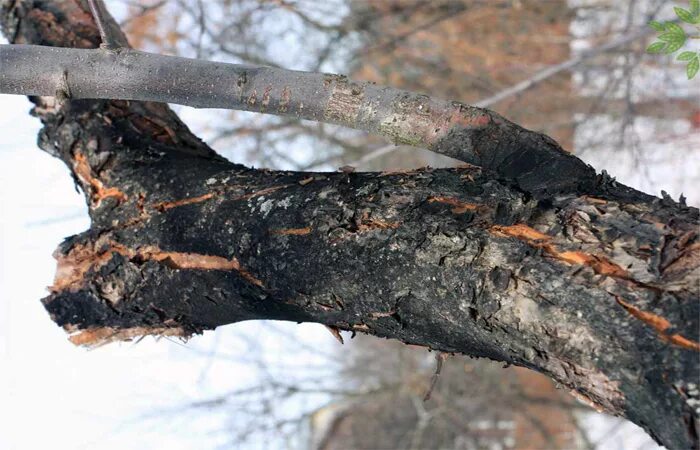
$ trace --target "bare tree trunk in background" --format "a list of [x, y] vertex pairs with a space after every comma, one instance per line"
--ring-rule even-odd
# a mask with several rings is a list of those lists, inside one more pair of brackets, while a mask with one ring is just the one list
[[[58, 107], [51, 97], [32, 97], [34, 112], [44, 123], [38, 142], [41, 148], [64, 161], [86, 193], [92, 221], [92, 229], [66, 240], [57, 251], [58, 273], [45, 304], [53, 319], [72, 334], [73, 343], [90, 344], [148, 334], [188, 335], [250, 318], [318, 322], [338, 329], [363, 332], [436, 349], [494, 359], [544, 372], [599, 409], [631, 419], [668, 448], [697, 448], [699, 320], [698, 281], [700, 254], [697, 209], [629, 189], [604, 175], [596, 176], [574, 157], [563, 158], [573, 170], [553, 175], [548, 160], [537, 160], [539, 152], [558, 154], [557, 146], [545, 137], [519, 128], [484, 128], [473, 134], [450, 133], [448, 143], [458, 151], [471, 146], [484, 167], [390, 173], [305, 173], [253, 170], [225, 161], [193, 135], [165, 105], [132, 101], [75, 100]], [[1, 15], [4, 33], [14, 43], [86, 48], [97, 48], [100, 39], [86, 4], [76, 0], [55, 1], [3, 1]], [[506, 158], [495, 160], [488, 149], [510, 149]]]

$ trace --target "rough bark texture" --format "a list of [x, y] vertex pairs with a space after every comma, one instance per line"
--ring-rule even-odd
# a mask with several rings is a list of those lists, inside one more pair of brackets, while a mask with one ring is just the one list
[[[697, 209], [634, 191], [602, 175], [587, 182], [549, 188], [545, 171], [523, 171], [539, 175], [532, 191], [488, 167], [387, 173], [296, 173], [255, 170], [227, 162], [193, 136], [165, 105], [132, 101], [76, 100], [57, 106], [52, 98], [34, 97], [34, 112], [44, 123], [38, 145], [67, 164], [88, 198], [92, 229], [67, 239], [57, 251], [57, 278], [44, 302], [53, 319], [70, 332], [74, 343], [89, 344], [147, 334], [189, 335], [224, 324], [257, 318], [319, 322], [334, 328], [374, 334], [440, 350], [490, 358], [542, 371], [602, 410], [628, 417], [669, 448], [697, 447], [700, 310], [698, 296], [700, 249]], [[1, 16], [5, 33], [16, 43], [95, 48], [100, 40], [86, 6], [76, 0], [4, 2]], [[530, 141], [520, 148], [517, 133], [509, 138], [525, 159]]]

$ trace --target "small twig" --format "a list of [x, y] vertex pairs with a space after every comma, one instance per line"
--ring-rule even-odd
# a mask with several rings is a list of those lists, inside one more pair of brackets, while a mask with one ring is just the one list
[[203, 37], [206, 29], [205, 16], [205, 9], [202, 0], [197, 1], [199, 11], [199, 15], [198, 19], [199, 23], [199, 33], [197, 43], [196, 57], [199, 59], [202, 57], [202, 51]]
[[326, 325], [324, 325], [326, 329], [328, 329], [333, 336], [340, 344], [344, 344], [344, 341], [339, 329], [337, 327]]
[[102, 43], [101, 43], [100, 47], [107, 50], [117, 50], [122, 48], [121, 39], [114, 35], [106, 25], [105, 16], [105, 7], [101, 0], [88, 0], [90, 9], [100, 34]]
[[424, 402], [428, 401], [431, 397], [432, 392], [437, 382], [441, 372], [443, 365], [444, 361], [448, 358], [449, 354], [442, 352], [438, 352], [436, 355], [436, 369], [432, 377], [431, 376], [431, 381], [428, 389], [423, 399]]

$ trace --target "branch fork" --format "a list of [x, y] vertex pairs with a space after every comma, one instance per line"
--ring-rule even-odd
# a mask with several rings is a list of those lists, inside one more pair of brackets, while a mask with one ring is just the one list
[[107, 10], [102, 0], [88, 0], [89, 6], [97, 27], [100, 34], [101, 40], [100, 48], [112, 52], [118, 52], [118, 51], [128, 47], [128, 43], [120, 32], [111, 27], [107, 20]]

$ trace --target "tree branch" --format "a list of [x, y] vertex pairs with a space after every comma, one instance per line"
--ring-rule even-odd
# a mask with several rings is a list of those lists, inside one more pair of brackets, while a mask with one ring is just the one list
[[128, 47], [128, 44], [121, 33], [115, 32], [115, 28], [111, 27], [105, 18], [106, 10], [102, 0], [88, 0], [89, 6], [102, 40], [100, 47], [107, 50], [114, 51]]
[[203, 108], [223, 108], [253, 111], [337, 124], [386, 136], [398, 143], [424, 147], [459, 160], [495, 171], [502, 178], [514, 183], [521, 189], [539, 197], [585, 189], [593, 185], [595, 173], [592, 168], [565, 151], [546, 136], [524, 129], [491, 111], [393, 88], [349, 80], [343, 76], [212, 62], [126, 50], [115, 54], [92, 50], [18, 45], [0, 46], [0, 93], [52, 96], [61, 86], [66, 73], [72, 98], [140, 100], [174, 103]]
[[[534, 87], [560, 73], [574, 68], [586, 61], [606, 52], [613, 50], [628, 44], [640, 38], [650, 34], [654, 31], [650, 27], [645, 26], [635, 31], [624, 35], [595, 48], [585, 51], [562, 62], [545, 68], [535, 73], [526, 79], [519, 82], [481, 100], [472, 105], [475, 107], [482, 108], [488, 108], [506, 99], [524, 92]], [[369, 155], [358, 160], [357, 164], [366, 163], [379, 157], [395, 151], [397, 147], [391, 147], [387, 146], [379, 149]], [[352, 166], [357, 163], [351, 163]]]
[[[85, 60], [128, 77], [120, 86], [154, 101], [175, 92], [178, 98], [205, 101], [285, 111], [379, 131], [403, 141], [418, 140], [483, 166], [448, 170], [419, 170], [403, 173], [306, 173], [251, 170], [224, 160], [193, 136], [166, 106], [149, 102], [69, 99], [68, 107], [56, 108], [51, 97], [30, 97], [43, 124], [38, 145], [65, 162], [86, 194], [92, 221], [90, 230], [66, 240], [57, 251], [57, 277], [44, 303], [52, 318], [72, 334], [73, 342], [87, 345], [148, 334], [185, 335], [248, 319], [311, 321], [340, 329], [387, 337], [445, 352], [486, 357], [542, 371], [596, 407], [631, 419], [669, 448], [697, 448], [700, 306], [696, 282], [700, 271], [699, 211], [666, 198], [658, 199], [618, 184], [605, 175], [597, 176], [546, 138], [518, 127], [491, 112], [319, 74], [285, 72], [282, 85], [275, 70], [173, 59], [139, 53], [21, 47], [2, 47], [3, 89], [52, 96], [65, 69], [71, 94], [116, 91], [88, 71]], [[19, 42], [97, 48], [101, 39], [79, 0], [3, 2], [0, 16], [5, 32]], [[38, 82], [12, 67], [35, 68], [21, 57], [42, 55], [46, 68], [33, 73]], [[569, 181], [549, 172], [570, 163]], [[227, 96], [221, 100], [208, 95], [207, 82], [213, 92]], [[519, 162], [533, 161], [528, 173]], [[192, 73], [208, 76], [196, 82]]]

